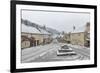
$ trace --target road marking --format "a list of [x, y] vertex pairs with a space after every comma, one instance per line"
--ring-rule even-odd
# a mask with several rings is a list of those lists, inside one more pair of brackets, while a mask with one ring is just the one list
[[[21, 61], [24, 62], [28, 62], [32, 60], [34, 60], [39, 57], [40, 57], [53, 50], [54, 50], [54, 48], [50, 48], [44, 51], [41, 51], [44, 53], [40, 54], [39, 52], [37, 56], [36, 54], [33, 58], [33, 55], [28, 57], [29, 58], [27, 58]], [[47, 50], [48, 50], [48, 51], [47, 52]]]
[[43, 53], [38, 56], [41, 57], [47, 53], [48, 52], [43, 52]]
[[89, 51], [85, 51], [82, 49], [75, 48], [70, 46], [74, 51], [79, 53], [85, 56], [90, 57]]

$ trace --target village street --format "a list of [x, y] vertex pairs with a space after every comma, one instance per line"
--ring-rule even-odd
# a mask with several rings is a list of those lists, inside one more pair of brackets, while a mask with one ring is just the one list
[[57, 43], [53, 42], [51, 43], [46, 45], [42, 45], [38, 46], [25, 49], [22, 50], [22, 63], [33, 62], [42, 62], [57, 61], [62, 61], [77, 60], [86, 60], [90, 58], [90, 49], [80, 47], [74, 46], [70, 44], [68, 44], [66, 45], [70, 45], [68, 46], [73, 49], [73, 52], [74, 50], [77, 54], [77, 56], [73, 58], [72, 56], [57, 56], [57, 50], [61, 48], [61, 45], [65, 45], [66, 43], [61, 43], [55, 42]]

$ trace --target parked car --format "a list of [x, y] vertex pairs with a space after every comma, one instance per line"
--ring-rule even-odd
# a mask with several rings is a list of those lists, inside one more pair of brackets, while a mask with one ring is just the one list
[[61, 48], [57, 50], [57, 56], [69, 56], [76, 55], [76, 51], [75, 53], [72, 48], [71, 49], [68, 45], [65, 45], [61, 46]]

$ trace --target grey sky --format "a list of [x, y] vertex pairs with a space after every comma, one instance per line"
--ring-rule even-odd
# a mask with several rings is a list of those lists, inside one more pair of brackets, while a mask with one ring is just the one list
[[69, 32], [73, 30], [73, 25], [77, 28], [84, 25], [88, 22], [90, 21], [90, 14], [88, 13], [81, 13], [67, 12], [53, 12], [39, 11], [30, 11], [22, 10], [22, 18], [25, 19], [26, 19], [32, 22], [36, 23], [40, 25], [46, 25], [46, 26], [57, 30], [61, 32], [62, 31]]

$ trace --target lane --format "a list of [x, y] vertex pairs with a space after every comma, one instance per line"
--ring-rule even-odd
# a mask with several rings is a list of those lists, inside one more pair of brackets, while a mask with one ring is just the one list
[[[22, 49], [22, 56], [29, 54], [33, 52], [36, 52], [40, 50], [46, 49], [43, 47], [48, 46], [49, 48], [50, 44], [45, 44], [47, 45], [41, 45], [28, 48], [24, 49]], [[43, 49], [41, 49], [41, 48], [42, 48]]]
[[57, 56], [57, 50], [62, 47], [59, 47], [64, 44], [55, 44], [57, 45], [51, 48], [55, 48], [49, 51], [45, 54], [40, 57], [35, 58], [37, 59], [31, 60], [29, 61], [31, 62], [45, 62], [58, 61], [70, 61], [79, 59], [80, 55], [72, 56]]
[[73, 50], [81, 54], [89, 57], [90, 55], [90, 51], [87, 50], [82, 48], [80, 49], [72, 47]]
[[34, 60], [29, 61], [32, 62], [45, 62], [58, 61], [68, 61], [77, 60], [79, 57], [79, 55], [75, 56], [57, 56], [57, 49], [51, 49], [53, 50], [49, 51], [44, 55], [40, 57], [38, 57]]
[[81, 55], [80, 59], [82, 60], [85, 59], [90, 59], [90, 50], [82, 48], [79, 48], [71, 47], [75, 52]]
[[[30, 54], [23, 55], [22, 58], [22, 62], [25, 63], [23, 62], [28, 62], [35, 59], [44, 55], [50, 51], [57, 48], [53, 48], [57, 45], [53, 44], [48, 44], [50, 45], [46, 45], [44, 46], [40, 49], [35, 52], [33, 51], [29, 52], [31, 53], [27, 52]], [[34, 47], [34, 49], [35, 49], [35, 48]]]
[[24, 55], [21, 57], [23, 58], [22, 62], [24, 63], [29, 62], [43, 62], [58, 61], [65, 61], [76, 60], [80, 60], [89, 59], [90, 57], [90, 50], [89, 49], [77, 48], [76, 48], [72, 46], [70, 46], [77, 54], [78, 55], [74, 57], [72, 56], [57, 56], [57, 50], [62, 47], [59, 46], [67, 44], [65, 43], [58, 43], [54, 44], [56, 43], [52, 43], [44, 46], [39, 47], [38, 45], [39, 48], [36, 50], [32, 50], [32, 49], [27, 52], [24, 50], [26, 53], [26, 55], [23, 51]]

